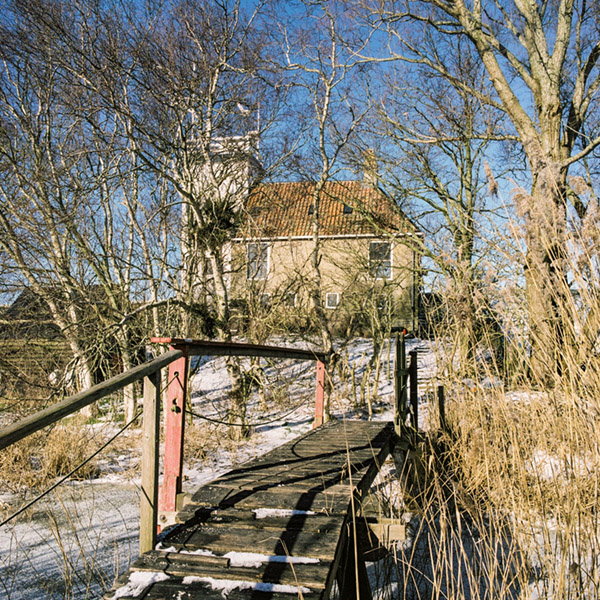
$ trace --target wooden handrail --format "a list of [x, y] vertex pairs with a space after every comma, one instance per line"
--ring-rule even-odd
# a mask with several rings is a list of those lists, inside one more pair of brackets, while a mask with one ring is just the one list
[[81, 392], [8, 426], [0, 429], [0, 449], [5, 448], [41, 429], [58, 421], [63, 418], [128, 385], [158, 371], [172, 362], [184, 355], [180, 349], [174, 349], [148, 362], [144, 363]]
[[210, 341], [182, 338], [155, 337], [150, 339], [154, 343], [167, 344], [173, 347], [186, 347], [189, 356], [235, 356], [258, 357], [284, 358], [319, 361], [324, 363], [328, 363], [328, 357], [325, 353], [317, 351], [292, 348], [242, 343], [232, 342]]

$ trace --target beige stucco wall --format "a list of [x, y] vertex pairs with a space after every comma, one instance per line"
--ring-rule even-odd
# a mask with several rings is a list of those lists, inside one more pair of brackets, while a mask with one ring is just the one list
[[[348, 238], [325, 238], [320, 241], [322, 258], [320, 266], [324, 302], [327, 293], [339, 293], [340, 307], [328, 310], [332, 317], [353, 307], [357, 310], [361, 309], [361, 298], [377, 293], [384, 293], [392, 299], [396, 323], [412, 328], [414, 302], [413, 295], [416, 291], [415, 268], [419, 266], [413, 251], [401, 238], [391, 239], [370, 237]], [[270, 240], [267, 279], [248, 281], [246, 263], [246, 242], [240, 241], [233, 242], [231, 254], [231, 298], [247, 297], [250, 288], [254, 294], [267, 294], [272, 297], [295, 293], [299, 304], [305, 304], [311, 276], [310, 260], [312, 240]], [[392, 241], [392, 278], [384, 280], [374, 280], [369, 273], [369, 244], [373, 241]]]

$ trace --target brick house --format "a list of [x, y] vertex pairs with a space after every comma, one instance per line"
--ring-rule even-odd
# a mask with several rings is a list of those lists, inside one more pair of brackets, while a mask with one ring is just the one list
[[[331, 181], [326, 183], [319, 200], [319, 234], [322, 258], [320, 262], [322, 298], [325, 308], [333, 321], [344, 321], [368, 310], [367, 300], [373, 310], [387, 313], [393, 324], [415, 331], [418, 323], [419, 272], [420, 264], [416, 241], [420, 234], [416, 227], [383, 191], [367, 179], [363, 181]], [[308, 182], [285, 182], [281, 183], [260, 183], [252, 188], [244, 203], [245, 220], [232, 241], [231, 250], [230, 292], [232, 300], [251, 296], [265, 306], [281, 307], [288, 311], [306, 306], [311, 275], [310, 258], [313, 245], [314, 194], [315, 184]]]

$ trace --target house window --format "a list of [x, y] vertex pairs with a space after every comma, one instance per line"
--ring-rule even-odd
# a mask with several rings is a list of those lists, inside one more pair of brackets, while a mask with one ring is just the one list
[[343, 214], [352, 214], [353, 212], [353, 207], [350, 206], [346, 204], [344, 204], [343, 209]]
[[371, 276], [376, 279], [391, 279], [392, 274], [391, 247], [391, 242], [370, 242], [369, 249], [369, 268]]
[[249, 243], [247, 246], [247, 280], [263, 280], [267, 278], [269, 257], [269, 245], [266, 243]]
[[339, 303], [339, 293], [328, 293], [326, 294], [325, 303], [325, 307], [328, 309], [334, 309], [338, 307]]

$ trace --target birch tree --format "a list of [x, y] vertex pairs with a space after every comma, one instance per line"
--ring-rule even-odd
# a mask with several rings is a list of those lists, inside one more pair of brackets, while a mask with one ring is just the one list
[[[99, 104], [95, 89], [79, 76], [80, 55], [95, 55], [94, 13], [33, 4], [12, 6], [13, 26], [2, 31], [0, 89], [0, 156], [1, 170], [0, 243], [23, 281], [47, 304], [74, 357], [79, 388], [91, 387], [94, 371], [108, 377], [117, 356], [122, 370], [135, 366], [142, 338], [132, 314], [143, 305], [136, 296], [159, 281], [162, 249], [155, 244], [151, 250], [147, 228], [156, 215], [149, 205], [140, 201], [140, 181], [145, 174], [133, 160], [117, 115]], [[125, 390], [125, 419], [134, 417], [136, 400], [132, 386]], [[73, 48], [71, 36], [77, 36], [79, 47]], [[146, 175], [149, 199], [154, 195]]]
[[[96, 71], [105, 105], [115, 111], [127, 132], [129, 144], [139, 163], [167, 182], [173, 193], [171, 212], [179, 215], [180, 229], [172, 242], [179, 245], [179, 263], [170, 276], [170, 282], [182, 309], [179, 331], [184, 338], [194, 335], [194, 310], [207, 309], [214, 320], [218, 338], [224, 341], [232, 340], [229, 288], [229, 241], [243, 216], [244, 201], [259, 172], [256, 159], [260, 130], [270, 123], [269, 73], [261, 69], [264, 44], [256, 20], [261, 3], [247, 13], [237, 1], [212, 2], [190, 0], [182, 3], [167, 4], [158, 13], [123, 23], [122, 39], [128, 39], [125, 50], [107, 29], [104, 56], [114, 67], [106, 74]], [[232, 404], [229, 418], [234, 436], [245, 435], [247, 389], [239, 359], [229, 358], [227, 367], [232, 386]], [[95, 69], [95, 65], [85, 63], [84, 69]]]
[[2, 69], [0, 83], [0, 161], [1, 167], [0, 192], [2, 199], [0, 206], [0, 243], [4, 252], [18, 269], [22, 278], [40, 298], [46, 302], [56, 323], [64, 334], [75, 360], [77, 379], [80, 387], [92, 386], [92, 360], [85, 341], [88, 337], [79, 288], [75, 252], [68, 238], [68, 223], [81, 207], [81, 195], [67, 191], [85, 190], [88, 184], [82, 178], [75, 181], [81, 164], [75, 151], [78, 126], [66, 117], [57, 92], [61, 88], [60, 74], [49, 60], [54, 48], [27, 29], [3, 31], [1, 50]]
[[358, 63], [352, 55], [362, 49], [362, 41], [354, 39], [357, 48], [351, 49], [348, 41], [340, 35], [340, 30], [348, 34], [353, 22], [346, 15], [346, 5], [338, 2], [306, 2], [290, 3], [291, 11], [280, 31], [282, 66], [290, 76], [299, 101], [298, 122], [304, 123], [306, 143], [301, 156], [299, 170], [302, 177], [315, 183], [312, 194], [312, 247], [310, 257], [310, 277], [308, 294], [324, 352], [331, 357], [330, 366], [336, 366], [332, 334], [324, 308], [321, 271], [320, 202], [326, 183], [334, 178], [348, 163], [344, 163], [344, 156], [367, 109], [352, 92], [358, 91]]

